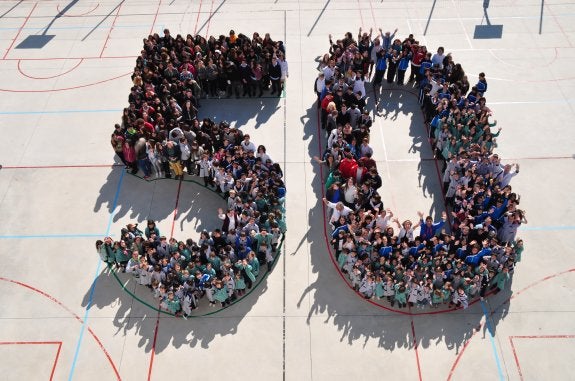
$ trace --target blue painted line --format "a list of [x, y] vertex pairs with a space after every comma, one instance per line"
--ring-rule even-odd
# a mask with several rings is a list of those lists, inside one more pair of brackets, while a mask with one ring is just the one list
[[523, 225], [520, 229], [520, 231], [545, 231], [564, 230], [575, 230], [575, 226], [527, 226], [523, 227]]
[[99, 234], [57, 234], [35, 235], [8, 235], [0, 236], [0, 239], [39, 239], [39, 238], [43, 239], [47, 239], [56, 238], [56, 239], [63, 238], [81, 238], [100, 237], [104, 237], [108, 235], [104, 234]]
[[[93, 279], [92, 285], [90, 291], [89, 297], [80, 333], [77, 343], [73, 360], [68, 379], [68, 381], [71, 381], [73, 377], [81, 346], [85, 329], [88, 319], [89, 312], [91, 308], [96, 285], [102, 262], [98, 257], [98, 263]], [[126, 171], [122, 170], [114, 198], [106, 231], [105, 236], [109, 234], [113, 220], [115, 210], [117, 206], [118, 201], [123, 180]]]
[[0, 111], [0, 115], [24, 115], [45, 114], [53, 114], [76, 113], [115, 113], [122, 112], [124, 109], [94, 109], [92, 110], [89, 109], [85, 110], [57, 110], [35, 111]]
[[482, 308], [486, 321], [487, 328], [489, 333], [489, 336], [494, 357], [496, 361], [499, 377], [500, 380], [505, 380], [502, 369], [495, 342], [493, 334], [493, 330], [484, 301], [479, 301]]

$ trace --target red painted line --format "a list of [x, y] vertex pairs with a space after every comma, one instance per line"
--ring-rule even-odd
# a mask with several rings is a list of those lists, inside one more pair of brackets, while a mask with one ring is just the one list
[[570, 339], [575, 338], [575, 335], [537, 335], [535, 336], [509, 336], [509, 339], [511, 346], [514, 358], [518, 371], [519, 376], [521, 381], [525, 380], [524, 379], [523, 375], [518, 356], [517, 355], [516, 348], [514, 344], [513, 339]]
[[84, 59], [80, 59], [78, 63], [75, 66], [68, 70], [62, 73], [53, 76], [43, 77], [35, 77], [27, 74], [22, 70], [21, 65], [22, 60], [18, 60], [18, 62], [17, 67], [20, 74], [28, 78], [35, 80], [40, 80], [51, 79], [59, 77], [67, 74], [73, 71], [80, 66]]
[[25, 19], [23, 23], [19, 29], [16, 36], [15, 37], [12, 41], [10, 45], [4, 55], [2, 59], [4, 60], [7, 56], [14, 45], [25, 25], [26, 25], [35, 9], [38, 4], [39, 3], [35, 3], [30, 12]]
[[570, 48], [574, 47], [573, 46], [570, 40], [569, 36], [565, 31], [561, 24], [558, 20], [556, 16], [553, 12], [551, 6], [550, 8], [549, 4], [545, 4], [546, 7], [549, 12], [553, 18], [557, 26], [563, 35], [565, 39], [569, 45]]
[[[41, 295], [45, 297], [65, 310], [79, 322], [83, 325], [83, 320], [70, 309], [65, 305], [57, 299], [49, 294], [39, 289], [22, 282], [6, 278], [0, 276], [0, 280], [14, 284], [25, 288]], [[115, 374], [117, 380], [121, 381], [121, 378], [117, 369], [108, 351], [107, 351], [98, 337], [92, 330], [90, 327], [87, 327], [90, 334], [96, 342], [103, 353], [106, 357]]]
[[120, 164], [97, 164], [91, 165], [56, 165], [34, 166], [3, 166], [2, 169], [58, 169], [79, 168], [104, 168], [121, 167], [124, 165]]
[[105, 49], [106, 49], [108, 41], [109, 41], [112, 31], [119, 16], [121, 8], [123, 4], [123, 2], [122, 1], [118, 7], [117, 12], [113, 20], [113, 22], [108, 32], [108, 34], [105, 41], [99, 56], [101, 58], [103, 55]]
[[[575, 272], [575, 267], [552, 275], [547, 276], [533, 283], [532, 283], [515, 293], [510, 297], [501, 302], [491, 313], [492, 316], [499, 307], [525, 292], [525, 291], [546, 281], [568, 273]], [[468, 345], [479, 330], [474, 331], [471, 336], [464, 345], [461, 350], [458, 354], [452, 366], [448, 376], [447, 381], [451, 380], [454, 372], [458, 365], [461, 358], [468, 346]]]
[[159, 329], [160, 313], [158, 309], [158, 312], [155, 327], [153, 340], [151, 352], [150, 361], [148, 372], [147, 380], [150, 381], [152, 372], [154, 359], [155, 355], [155, 349], [157, 341], [157, 337]]
[[150, 35], [152, 35], [159, 12], [160, 7], [162, 2], [162, 0], [159, 0], [158, 6], [153, 20], [149, 34]]
[[124, 74], [111, 78], [92, 83], [63, 88], [56, 89], [36, 90], [26, 90], [4, 89], [0, 88], [0, 92], [23, 93], [36, 93], [55, 92], [79, 89], [92, 86], [97, 85], [108, 82], [130, 75], [133, 72], [129, 72]]
[[[80, 17], [85, 16], [93, 12], [98, 8], [100, 4], [98, 2], [94, 8], [84, 13], [76, 15], [70, 15], [66, 14], [59, 16], [62, 17]], [[56, 8], [59, 14], [61, 12], [58, 4], [57, 3]]]
[[[452, 367], [449, 372], [447, 380], [451, 380], [452, 377], [454, 372], [458, 365], [461, 356], [459, 355], [458, 355]], [[469, 340], [467, 340], [464, 344], [460, 353], [464, 352], [466, 348], [467, 348], [471, 341], [471, 338], [473, 338], [476, 332], [480, 331], [482, 327], [481, 323], [473, 333]]]
[[523, 381], [523, 376], [519, 361], [514, 343], [513, 342], [513, 336], [509, 336], [509, 339], [512, 350], [513, 356], [517, 367], [520, 380]]
[[0, 342], [0, 345], [24, 345], [28, 344], [33, 345], [40, 345], [47, 344], [45, 345], [52, 344], [60, 344], [63, 342], [59, 341], [7, 341], [5, 342]]
[[180, 179], [178, 186], [176, 198], [175, 209], [174, 207], [173, 219], [172, 223], [171, 230], [170, 238], [173, 238], [173, 236], [178, 209], [180, 194], [182, 182], [182, 179]]
[[199, 23], [199, 18], [202, 6], [203, 0], [200, 0], [199, 7], [198, 9], [196, 21], [193, 34], [195, 36], [197, 31], [198, 21]]
[[524, 379], [523, 375], [518, 356], [517, 355], [516, 348], [514, 344], [513, 339], [570, 339], [575, 338], [575, 335], [537, 335], [535, 336], [509, 336], [509, 339], [513, 354], [514, 358], [518, 371], [519, 376], [521, 381], [525, 380]]
[[213, 11], [214, 1], [215, 0], [212, 0], [211, 3], [210, 11], [209, 13], [208, 22], [206, 30], [206, 37], [205, 35], [206, 40], [208, 39], [208, 35], [211, 21]]
[[53, 379], [57, 364], [61, 351], [62, 346], [62, 342], [59, 342], [55, 360], [51, 371], [50, 377], [50, 381], [54, 380]]
[[[416, 359], [418, 374], [419, 381], [422, 381], [422, 375], [420, 361], [419, 357], [417, 339], [414, 325], [413, 316], [411, 316], [411, 329], [413, 337], [413, 342]], [[409, 311], [411, 312], [411, 307], [409, 307]]]
[[10, 342], [0, 342], [0, 345], [57, 345], [57, 351], [53, 365], [51, 371], [49, 380], [53, 380], [54, 375], [57, 364], [61, 350], [62, 345], [62, 341], [14, 341]]

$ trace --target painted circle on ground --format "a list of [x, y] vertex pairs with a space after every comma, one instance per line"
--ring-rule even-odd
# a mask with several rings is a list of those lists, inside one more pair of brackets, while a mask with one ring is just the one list
[[[0, 277], [0, 280], [11, 284], [19, 286], [34, 293], [38, 294], [43, 297], [49, 300], [63, 309], [67, 312], [78, 321], [82, 326], [86, 323], [70, 309], [57, 299], [45, 292], [40, 289], [25, 283], [15, 280], [3, 277]], [[117, 380], [121, 380], [118, 370], [111, 356], [104, 346], [102, 342], [99, 338], [90, 327], [86, 325], [86, 329], [90, 335], [94, 340], [107, 359], [108, 363], [112, 369], [114, 373]]]

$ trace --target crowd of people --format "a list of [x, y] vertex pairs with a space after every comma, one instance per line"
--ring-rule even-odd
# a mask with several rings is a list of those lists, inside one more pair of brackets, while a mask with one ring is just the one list
[[[328, 210], [332, 244], [336, 262], [355, 290], [365, 298], [387, 301], [391, 306], [428, 308], [455, 307], [467, 308], [470, 300], [503, 290], [523, 252], [523, 241], [516, 238], [518, 227], [527, 222], [524, 211], [519, 208], [520, 196], [513, 191], [510, 181], [519, 173], [519, 164], [504, 164], [494, 151], [501, 128], [493, 132], [492, 112], [486, 104], [487, 81], [484, 73], [480, 73], [476, 84], [471, 86], [462, 66], [440, 46], [433, 55], [411, 35], [402, 39], [396, 37], [397, 30], [385, 33], [380, 29], [377, 35], [359, 30], [357, 41], [350, 31], [341, 39], [335, 41], [329, 36], [329, 50], [320, 61], [319, 72], [315, 85], [321, 117], [321, 127], [327, 135], [327, 145], [323, 157], [313, 158], [327, 169], [324, 204]], [[378, 191], [383, 184], [370, 145], [371, 117], [366, 105], [366, 88], [372, 87], [376, 97], [381, 91], [384, 77], [390, 86], [385, 91], [391, 91], [398, 86], [409, 86], [419, 91], [419, 101], [426, 121], [421, 133], [427, 128], [436, 159], [443, 164], [442, 186], [447, 210], [437, 219], [419, 212], [415, 223], [408, 219], [400, 220], [384, 203]]]
[[145, 39], [132, 76], [133, 85], [128, 98], [129, 106], [123, 110], [122, 121], [116, 125], [110, 142], [118, 157], [132, 174], [141, 173], [144, 179], [161, 178], [183, 179], [185, 175], [203, 180], [204, 186], [220, 194], [225, 200], [227, 207], [216, 212], [223, 225], [211, 232], [203, 231], [197, 241], [191, 238], [181, 241], [161, 235], [154, 221], [150, 220], [143, 232], [134, 224], [128, 224], [116, 242], [109, 237], [97, 241], [96, 246], [101, 258], [112, 268], [132, 274], [161, 300], [161, 308], [178, 315], [189, 316], [204, 295], [212, 307], [217, 301], [222, 308], [244, 294], [264, 272], [272, 267], [277, 249], [286, 231], [284, 201], [286, 190], [280, 165], [274, 162], [263, 145], [255, 146], [249, 135], [223, 121], [217, 124], [209, 118], [199, 119], [200, 99], [215, 97], [261, 96], [269, 89], [271, 95], [281, 96], [288, 73], [283, 41], [273, 41], [267, 33], [263, 38], [254, 32], [252, 38], [230, 31], [229, 36], [211, 37], [207, 40], [199, 35], [172, 36], [166, 28], [163, 37], [154, 34]]
[[[202, 98], [226, 96], [262, 96], [263, 92], [270, 89], [270, 95], [281, 95], [288, 70], [283, 41], [273, 41], [268, 33], [263, 38], [255, 32], [252, 38], [230, 31], [229, 36], [211, 37], [207, 40], [199, 35], [174, 36], [166, 29], [162, 38], [156, 33], [143, 40], [143, 48], [137, 60], [132, 77], [133, 85], [128, 98], [129, 106], [124, 109], [121, 122], [117, 124], [111, 138], [111, 145], [120, 159], [134, 174], [140, 171], [145, 179], [169, 177], [183, 178], [185, 172], [189, 175], [199, 175], [205, 178], [215, 173], [214, 166], [200, 163], [205, 159], [211, 163], [214, 155], [219, 162], [225, 162], [219, 156], [234, 152], [231, 148], [239, 147], [244, 138], [248, 140], [241, 148], [251, 147], [248, 137], [244, 137], [240, 129], [231, 129], [226, 122], [216, 124], [208, 118], [199, 119], [198, 112]], [[265, 152], [265, 147], [260, 147], [253, 156], [269, 159]], [[261, 164], [264, 169], [274, 164], [265, 160]]]

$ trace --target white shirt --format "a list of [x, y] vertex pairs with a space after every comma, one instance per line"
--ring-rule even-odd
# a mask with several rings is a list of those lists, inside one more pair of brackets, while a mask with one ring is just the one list
[[191, 155], [191, 151], [189, 145], [186, 143], [179, 143], [180, 148], [181, 152], [181, 160], [186, 160], [190, 159]]
[[343, 205], [343, 209], [341, 211], [337, 209], [336, 208], [337, 203], [333, 203], [328, 201], [327, 204], [328, 207], [333, 210], [332, 217], [331, 215], [330, 222], [334, 222], [336, 221], [342, 216], [346, 217], [348, 215], [352, 212], [352, 209], [342, 204]]
[[250, 141], [243, 140], [241, 143], [242, 148], [246, 151], [250, 151], [255, 153], [256, 149], [256, 147], [254, 143]]

